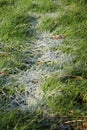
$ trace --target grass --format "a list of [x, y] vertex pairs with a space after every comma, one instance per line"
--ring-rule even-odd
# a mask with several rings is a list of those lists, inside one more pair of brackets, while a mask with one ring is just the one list
[[[86, 105], [87, 100], [86, 93], [86, 89], [87, 81], [85, 80], [80, 79], [80, 77], [66, 76], [64, 77], [60, 77], [59, 79], [55, 77], [51, 79], [49, 79], [47, 83], [42, 86], [42, 88], [45, 93], [45, 97], [47, 101], [47, 105], [50, 106], [51, 109], [53, 113], [60, 113], [65, 115], [66, 113], [68, 116], [72, 116], [72, 112], [74, 117], [77, 116], [76, 113], [76, 112], [78, 113], [79, 112], [78, 118], [79, 117], [81, 113], [81, 117], [83, 114], [83, 118], [84, 117], [86, 113], [85, 112], [87, 111], [85, 111], [87, 107], [87, 103]], [[74, 79], [71, 79], [72, 78]]]
[[[74, 1], [67, 0], [51, 1], [47, 2], [47, 0], [38, 0], [34, 1], [30, 0], [18, 0], [20, 1], [14, 0], [0, 0], [0, 121], [0, 125], [2, 130], [31, 130], [48, 130], [61, 129], [62, 126], [59, 124], [63, 124], [65, 128], [66, 126], [63, 121], [76, 120], [81, 119], [87, 122], [87, 55], [86, 57], [87, 51], [87, 47], [86, 40], [87, 42], [86, 33], [87, 19], [86, 10], [87, 6], [86, 0], [72, 0]], [[22, 71], [29, 69], [34, 63], [28, 63], [27, 60], [28, 58], [32, 58], [36, 55], [31, 52], [32, 46], [34, 46], [33, 41], [35, 39], [36, 29], [32, 27], [32, 23], [37, 23], [37, 17], [35, 16], [39, 16], [39, 20], [38, 29], [40, 32], [47, 31], [51, 32], [55, 35], [60, 34], [67, 36], [63, 44], [63, 46], [59, 48], [66, 54], [70, 54], [75, 57], [72, 64], [64, 66], [65, 75], [59, 76], [59, 74], [55, 74], [52, 78], [47, 79], [46, 83], [43, 84], [42, 89], [44, 91], [44, 95], [43, 100], [47, 108], [53, 116], [51, 116], [44, 112], [40, 110], [30, 112], [26, 111], [22, 111], [15, 109], [8, 109], [7, 105], [9, 102], [9, 97], [16, 94], [16, 85], [13, 78], [11, 80], [11, 84], [7, 85], [8, 81], [10, 80], [9, 77], [12, 73], [14, 75]], [[18, 86], [18, 91], [23, 94], [23, 86]], [[52, 13], [56, 13], [55, 17], [46, 14], [50, 14]], [[76, 125], [73, 129], [77, 129]], [[68, 125], [72, 128], [71, 124]], [[58, 47], [53, 49], [59, 49]], [[27, 42], [30, 43], [28, 46]], [[34, 16], [31, 14], [35, 14]], [[80, 130], [80, 125], [79, 128]]]

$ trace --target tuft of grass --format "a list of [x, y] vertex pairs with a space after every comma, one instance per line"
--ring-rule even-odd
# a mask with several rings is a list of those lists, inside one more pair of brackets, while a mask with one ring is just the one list
[[[71, 118], [71, 117], [74, 118], [81, 118], [82, 116], [84, 117], [86, 113], [87, 105], [87, 87], [86, 89], [87, 81], [82, 79], [80, 78], [82, 77], [70, 76], [66, 76], [64, 77], [59, 77], [61, 78], [54, 77], [50, 79], [48, 79], [48, 80], [42, 87], [42, 88], [44, 92], [44, 100], [46, 100], [46, 104], [50, 110], [54, 113], [65, 115]], [[79, 116], [78, 114], [79, 111]]]

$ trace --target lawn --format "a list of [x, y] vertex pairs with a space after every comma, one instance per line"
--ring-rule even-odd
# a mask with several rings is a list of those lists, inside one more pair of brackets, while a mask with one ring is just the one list
[[[0, 0], [0, 129], [3, 130], [60, 130], [64, 129], [86, 130], [87, 128], [87, 42], [87, 35], [86, 37], [87, 29], [87, 16], [86, 12], [87, 4], [86, 0], [72, 0], [74, 1], [66, 0], [49, 0], [49, 2], [46, 0]], [[41, 88], [44, 93], [42, 100], [43, 104], [36, 109], [30, 111], [27, 109], [20, 110], [18, 106], [14, 108], [9, 107], [10, 102], [15, 96], [20, 95], [25, 95], [25, 86], [23, 85], [17, 84], [16, 79], [12, 78], [18, 75], [23, 72], [29, 71], [32, 66], [36, 65], [36, 58], [38, 57], [37, 53], [32, 51], [35, 45], [37, 39], [36, 37], [38, 32], [40, 34], [45, 32], [49, 32], [49, 34], [53, 34], [53, 36], [60, 35], [64, 36], [63, 45], [54, 47], [51, 51], [55, 51], [59, 50], [65, 55], [72, 57], [72, 61], [68, 63], [64, 62], [63, 66], [62, 66], [64, 73], [61, 74], [57, 71], [48, 77], [46, 79], [41, 86]], [[48, 62], [44, 64], [48, 66], [50, 64], [52, 66], [59, 63], [48, 63]], [[34, 61], [31, 60], [34, 59]]]

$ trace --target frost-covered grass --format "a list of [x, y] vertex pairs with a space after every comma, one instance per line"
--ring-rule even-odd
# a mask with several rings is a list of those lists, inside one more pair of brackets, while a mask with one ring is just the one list
[[[87, 58], [86, 53], [87, 55], [86, 33], [87, 19], [86, 10], [87, 6], [86, 0], [72, 0], [74, 1], [66, 0], [49, 0], [49, 2], [46, 0], [34, 0], [36, 1], [30, 0], [0, 0], [0, 128], [3, 130], [45, 130], [63, 129], [62, 127], [66, 126], [64, 122], [72, 120], [80, 120], [87, 121]], [[64, 68], [63, 66], [64, 73], [60, 75], [56, 73], [50, 76], [52, 77], [45, 80], [47, 81], [41, 87], [44, 93], [43, 100], [42, 98], [43, 105], [41, 109], [38, 106], [38, 110], [32, 110], [32, 112], [22, 111], [15, 109], [9, 108], [10, 100], [13, 100], [16, 96], [19, 100], [19, 95], [24, 94], [24, 86], [17, 85], [15, 80], [12, 76], [16, 75], [23, 71], [29, 70], [35, 62], [29, 63], [28, 60], [33, 58], [37, 56], [36, 54], [31, 51], [34, 45], [34, 41], [36, 37], [36, 29], [40, 32], [48, 31], [54, 34], [54, 35], [59, 34], [66, 36], [66, 38], [63, 43], [63, 46], [60, 46], [52, 48], [52, 52], [53, 51], [61, 50], [64, 55], [69, 55], [73, 57], [72, 63], [68, 64], [64, 63]], [[33, 26], [37, 23], [37, 19], [39, 19], [37, 28]], [[78, 124], [74, 129], [77, 129]], [[50, 64], [44, 63], [48, 66]], [[68, 130], [70, 128], [67, 126]]]

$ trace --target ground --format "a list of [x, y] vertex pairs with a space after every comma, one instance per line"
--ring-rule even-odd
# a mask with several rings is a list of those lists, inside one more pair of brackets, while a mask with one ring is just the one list
[[67, 130], [65, 129], [86, 130], [87, 128], [87, 66], [87, 47], [86, 40], [87, 42], [86, 33], [87, 20], [86, 9], [86, 0], [75, 0], [71, 1], [67, 0], [50, 0], [49, 2], [46, 0], [8, 0], [0, 0], [0, 118], [0, 122], [1, 130], [51, 130]]

